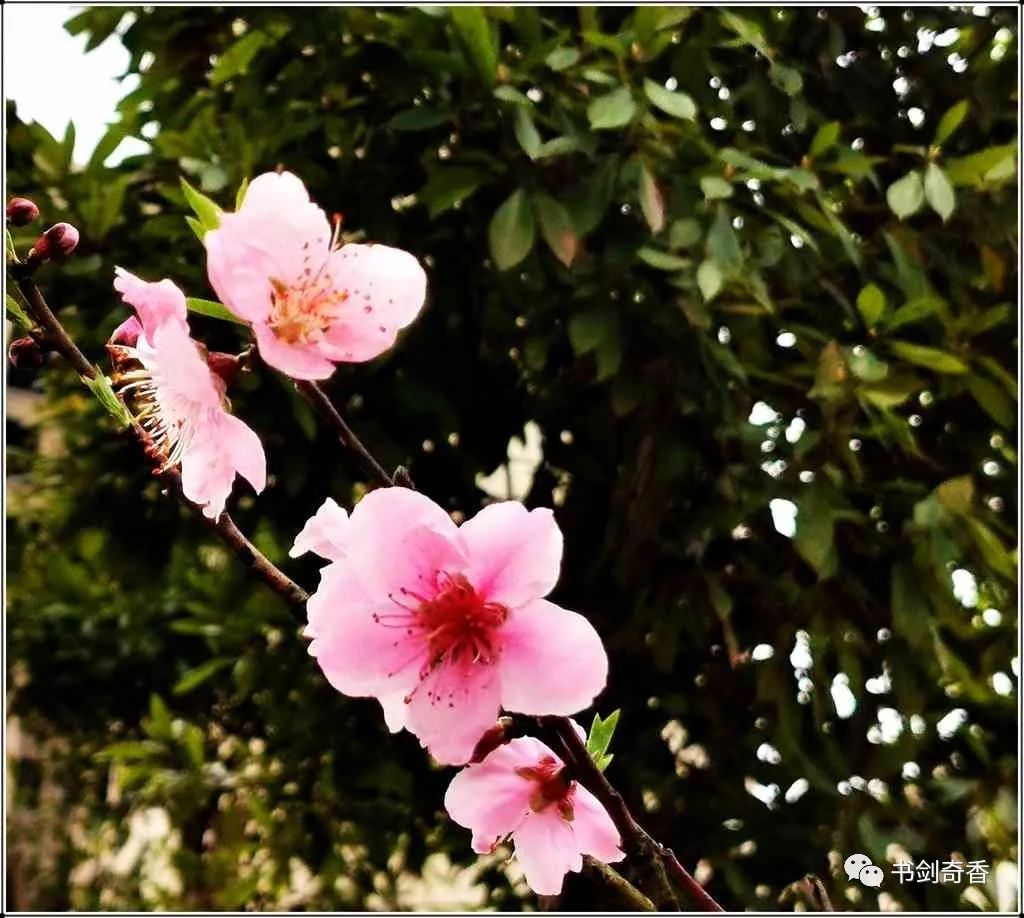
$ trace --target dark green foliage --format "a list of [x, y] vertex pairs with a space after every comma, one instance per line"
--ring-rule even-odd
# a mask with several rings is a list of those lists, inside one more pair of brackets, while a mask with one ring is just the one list
[[[93, 359], [124, 312], [110, 286], [115, 263], [150, 279], [171, 276], [196, 298], [212, 299], [179, 176], [228, 209], [242, 180], [279, 165], [297, 171], [326, 210], [343, 212], [346, 229], [412, 250], [429, 265], [430, 307], [387, 357], [339, 370], [328, 389], [386, 466], [404, 465], [434, 500], [470, 516], [484, 499], [474, 480], [505, 462], [507, 442], [535, 420], [545, 453], [526, 502], [556, 507], [568, 548], [556, 599], [592, 618], [611, 653], [611, 679], [599, 711], [622, 710], [607, 772], [651, 831], [691, 867], [702, 857], [713, 871], [709, 889], [729, 908], [771, 908], [806, 872], [821, 875], [837, 907], [877, 907], [877, 894], [846, 882], [841, 860], [859, 850], [882, 862], [891, 843], [919, 858], [1015, 860], [1015, 696], [997, 693], [1015, 652], [1017, 47], [1013, 10], [881, 9], [881, 32], [857, 9], [526, 8], [240, 9], [148, 7], [86, 9], [68, 24], [96, 43], [120, 25], [140, 82], [87, 167], [70, 166], [71, 143], [9, 117], [9, 188], [83, 230], [75, 257], [41, 277], [47, 295]], [[303, 905], [321, 910], [411, 904], [394, 890], [395, 848], [414, 872], [433, 851], [470, 864], [469, 836], [440, 815], [448, 773], [431, 767], [411, 736], [388, 736], [375, 703], [342, 699], [321, 679], [284, 607], [242, 571], [194, 519], [161, 495], [129, 439], [65, 369], [43, 371], [46, 412], [32, 431], [10, 425], [8, 636], [13, 711], [36, 736], [66, 738], [48, 761], [89, 839], [147, 806], [166, 806], [180, 835], [181, 890], [152, 891], [133, 874], [67, 883], [67, 870], [90, 855], [60, 833], [57, 865], [36, 875], [26, 907], [287, 908], [291, 858], [302, 860], [322, 883]], [[262, 497], [237, 499], [236, 520], [301, 583], [316, 585], [316, 564], [286, 558], [293, 535], [328, 494], [349, 505], [361, 489], [357, 469], [283, 380], [261, 367], [233, 390], [233, 406], [265, 439], [273, 482]], [[963, 909], [962, 887], [889, 881], [882, 889], [908, 909]], [[197, 313], [192, 328], [215, 349], [239, 348], [240, 328]], [[102, 162], [123, 137], [145, 134], [153, 150], [107, 169]], [[768, 503], [778, 497], [800, 508], [794, 540], [775, 532]], [[497, 864], [482, 874], [492, 907], [519, 907]], [[963, 567], [977, 578], [976, 609], [954, 599], [950, 572]], [[899, 710], [905, 729], [894, 742], [877, 742], [877, 708]], [[841, 672], [858, 703], [850, 718], [838, 718], [829, 691]], [[954, 43], [918, 52], [918, 31], [955, 29]], [[814, 661], [796, 676], [788, 657], [805, 632]], [[935, 724], [956, 707], [967, 721], [950, 739], [938, 738]], [[41, 806], [24, 774], [14, 772], [23, 807]], [[751, 781], [778, 787], [771, 809], [750, 794]], [[747, 420], [759, 400], [778, 413], [765, 424]], [[782, 795], [800, 777], [810, 789], [791, 804]], [[795, 443], [783, 434], [797, 417], [807, 428]]]

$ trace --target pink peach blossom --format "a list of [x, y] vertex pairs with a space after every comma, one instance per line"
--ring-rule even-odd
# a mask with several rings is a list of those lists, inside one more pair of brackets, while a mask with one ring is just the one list
[[416, 491], [394, 487], [375, 490], [362, 499], [345, 520], [338, 516], [327, 532], [321, 527], [323, 508], [301, 533], [295, 552], [318, 541], [332, 562], [321, 571], [321, 584], [308, 602], [309, 650], [333, 686], [346, 695], [378, 698], [391, 730], [409, 729], [440, 763], [457, 764], [468, 762], [477, 741], [495, 721], [500, 708], [531, 715], [569, 715], [589, 706], [606, 682], [608, 662], [601, 640], [588, 620], [545, 599], [558, 580], [563, 538], [550, 510], [532, 510], [512, 501], [490, 505], [458, 528], [443, 509]]
[[453, 779], [445, 795], [445, 808], [456, 823], [472, 831], [472, 849], [478, 853], [492, 852], [499, 841], [510, 835], [530, 889], [541, 895], [558, 895], [567, 872], [580, 872], [584, 853], [608, 864], [624, 859], [619, 832], [604, 807], [590, 791], [565, 776], [563, 762], [540, 740], [523, 736], [497, 748], [478, 763], [461, 770]]
[[227, 308], [253, 327], [261, 357], [270, 365], [297, 379], [322, 379], [331, 375], [337, 362], [363, 362], [376, 357], [394, 344], [398, 331], [412, 322], [424, 304], [426, 277], [416, 258], [403, 250], [375, 244], [337, 244], [337, 222], [334, 233], [323, 211], [311, 201], [304, 185], [293, 173], [265, 173], [252, 181], [237, 212], [222, 214], [220, 225], [204, 235], [210, 282]]
[[207, 518], [219, 518], [231, 490], [236, 473], [247, 479], [258, 494], [266, 484], [266, 460], [260, 440], [253, 430], [226, 410], [225, 383], [207, 364], [205, 349], [190, 337], [185, 296], [169, 279], [151, 284], [117, 267], [114, 287], [137, 312], [116, 329], [108, 346], [117, 370], [114, 380], [147, 435], [151, 451], [164, 469], [180, 464], [182, 489], [186, 498], [200, 506]]

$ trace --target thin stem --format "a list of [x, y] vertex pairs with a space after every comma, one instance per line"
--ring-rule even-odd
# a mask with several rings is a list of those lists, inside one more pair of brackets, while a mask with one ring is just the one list
[[344, 447], [356, 455], [372, 479], [382, 486], [391, 486], [396, 482], [377, 461], [349, 426], [327, 395], [315, 381], [295, 381], [296, 388], [327, 421], [338, 437]]
[[583, 859], [584, 869], [588, 875], [594, 878], [604, 885], [617, 898], [624, 908], [630, 911], [657, 911], [656, 907], [652, 901], [614, 869], [587, 854]]
[[[171, 491], [211, 529], [228, 546], [247, 569], [284, 599], [294, 613], [301, 617], [309, 594], [274, 565], [241, 531], [227, 512], [223, 512], [217, 520], [211, 520], [202, 513], [201, 509], [183, 496], [180, 473], [175, 467], [160, 472], [160, 477]], [[12, 274], [27, 303], [29, 313], [41, 329], [47, 345], [57, 352], [85, 379], [94, 379], [97, 374], [96, 368], [85, 356], [52, 311], [32, 278], [32, 266], [23, 264], [10, 265]], [[145, 433], [133, 423], [133, 432], [142, 447], [146, 448]]]

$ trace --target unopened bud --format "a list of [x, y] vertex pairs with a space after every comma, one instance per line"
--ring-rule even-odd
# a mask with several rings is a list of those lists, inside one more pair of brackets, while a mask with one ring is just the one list
[[497, 723], [486, 731], [477, 743], [470, 759], [470, 763], [477, 763], [481, 761], [492, 751], [507, 742], [507, 734], [512, 725], [512, 719], [504, 715], [498, 719]]
[[24, 226], [30, 224], [38, 218], [40, 213], [38, 206], [32, 201], [26, 198], [15, 197], [8, 202], [6, 210], [6, 219], [13, 226]]
[[33, 370], [41, 367], [45, 361], [45, 354], [42, 348], [36, 340], [28, 335], [10, 342], [8, 355], [11, 365], [16, 368]]
[[70, 255], [76, 247], [79, 241], [79, 233], [76, 227], [68, 223], [61, 222], [51, 227], [43, 233], [36, 242], [29, 254], [29, 261], [45, 261]]

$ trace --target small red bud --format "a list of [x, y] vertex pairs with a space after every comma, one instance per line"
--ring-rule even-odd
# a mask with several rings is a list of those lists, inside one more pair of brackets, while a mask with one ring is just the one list
[[24, 226], [30, 224], [38, 218], [40, 213], [38, 206], [32, 201], [26, 198], [15, 197], [8, 202], [6, 210], [6, 219], [13, 226]]
[[29, 261], [45, 261], [70, 255], [77, 246], [79, 239], [79, 231], [71, 224], [62, 222], [55, 225], [46, 230], [38, 239], [29, 254]]
[[12, 366], [18, 369], [27, 369], [32, 370], [40, 368], [46, 360], [44, 351], [37, 341], [28, 335], [11, 341], [9, 348], [8, 356]]
[[492, 751], [507, 742], [507, 733], [512, 725], [512, 718], [503, 716], [498, 719], [497, 723], [486, 731], [477, 743], [470, 759], [470, 764], [480, 762]]

